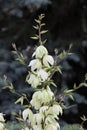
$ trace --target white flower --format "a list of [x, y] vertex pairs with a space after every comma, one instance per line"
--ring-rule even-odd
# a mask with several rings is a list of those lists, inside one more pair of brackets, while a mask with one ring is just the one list
[[25, 129], [21, 129], [24, 130], [31, 130], [27, 127], [23, 128]]
[[62, 109], [60, 105], [55, 105], [57, 104], [53, 105], [53, 113], [57, 114], [57, 115], [61, 114], [62, 116]]
[[60, 127], [58, 123], [53, 123], [55, 124], [50, 124], [46, 125], [45, 129], [43, 130], [60, 130]]
[[34, 93], [31, 101], [30, 102], [33, 107], [37, 110], [41, 107], [42, 103], [41, 102], [42, 97], [41, 99], [42, 95], [41, 91], [39, 91]]
[[54, 61], [53, 57], [49, 55], [45, 55], [43, 59], [43, 65], [46, 67], [51, 67], [49, 66], [54, 65]]
[[0, 130], [5, 130], [4, 124], [0, 122]]
[[5, 122], [3, 115], [3, 113], [0, 113], [0, 122]]
[[30, 102], [33, 107], [37, 110], [41, 107], [41, 105], [40, 101], [32, 100], [30, 101], [32, 102]]
[[58, 116], [60, 112], [62, 115], [62, 109], [60, 105], [54, 104], [56, 105], [54, 105], [48, 109], [49, 110], [45, 113], [48, 115], [52, 114], [51, 115], [55, 118], [58, 119]]
[[35, 52], [36, 58], [41, 59], [46, 55], [48, 54], [48, 52], [46, 48], [42, 45], [41, 45], [38, 47], [37, 48]]
[[33, 128], [33, 130], [43, 130], [41, 126], [42, 125], [34, 125]]
[[50, 88], [48, 86], [47, 89], [42, 90], [44, 91], [38, 91], [33, 94], [31, 102], [30, 102], [33, 107], [37, 110], [40, 109], [41, 106], [43, 105], [50, 104], [50, 103], [52, 100], [54, 96], [54, 95]]
[[31, 67], [31, 71], [34, 71], [36, 69], [41, 69], [42, 65], [39, 59], [33, 59], [35, 60], [31, 60], [29, 64], [29, 67]]
[[42, 115], [50, 108], [47, 106], [42, 106], [40, 109], [40, 114], [42, 114]]
[[31, 73], [30, 74], [29, 78], [27, 78], [27, 82], [30, 84], [31, 84], [32, 87], [35, 88], [40, 85], [41, 85], [41, 79], [37, 76]]
[[47, 86], [47, 89], [48, 97], [50, 100], [51, 101], [54, 96], [54, 94], [51, 90], [49, 86]]
[[42, 92], [43, 97], [42, 97], [41, 101], [42, 99], [42, 104], [47, 105], [45, 104], [50, 104], [50, 103], [52, 100], [54, 96], [54, 95], [50, 88], [49, 89], [49, 85], [46, 90], [45, 88]]
[[22, 114], [24, 121], [28, 120], [26, 119], [31, 119], [33, 115], [32, 111], [28, 108], [24, 110]]
[[56, 121], [52, 114], [48, 115], [45, 119], [45, 125], [52, 124], [52, 123], [56, 123]]
[[38, 77], [40, 77], [43, 81], [47, 80], [48, 76], [48, 73], [44, 70], [42, 69], [38, 71]]
[[42, 122], [42, 115], [39, 113], [35, 114], [34, 113], [35, 119], [35, 124], [40, 125]]

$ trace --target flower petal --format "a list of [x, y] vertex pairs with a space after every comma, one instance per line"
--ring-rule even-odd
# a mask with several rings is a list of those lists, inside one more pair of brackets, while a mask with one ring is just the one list
[[52, 56], [50, 55], [45, 55], [43, 59], [43, 63], [45, 67], [51, 67], [49, 66], [54, 65], [54, 60]]
[[29, 64], [30, 68], [31, 66], [31, 71], [34, 71], [36, 69], [41, 69], [42, 65], [40, 61], [41, 60], [35, 59], [33, 60], [31, 60]]
[[42, 45], [41, 44], [38, 48], [37, 46], [36, 52], [35, 50], [36, 58], [41, 59], [46, 55], [48, 54], [48, 52], [46, 48]]
[[42, 69], [38, 71], [38, 77], [42, 77], [40, 78], [44, 81], [47, 80], [48, 76], [48, 73], [44, 70]]

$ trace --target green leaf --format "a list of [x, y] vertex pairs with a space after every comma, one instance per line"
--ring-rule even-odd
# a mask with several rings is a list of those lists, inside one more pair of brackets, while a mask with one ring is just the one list
[[43, 23], [42, 22], [41, 27], [46, 25], [47, 24]]
[[74, 99], [73, 95], [69, 94], [68, 97], [69, 95], [70, 99], [74, 101]]
[[63, 52], [58, 55], [58, 57], [62, 60], [69, 54], [64, 50]]
[[41, 43], [45, 44], [47, 41], [47, 39], [46, 39]]
[[12, 43], [12, 47], [16, 50], [17, 50], [16, 45], [15, 43]]
[[50, 83], [55, 87], [57, 87], [57, 85], [53, 82]]
[[62, 74], [61, 67], [62, 66], [57, 66], [57, 71], [61, 74]]
[[41, 31], [40, 34], [44, 34], [48, 32], [48, 30], [43, 30], [45, 31]]
[[69, 45], [69, 51], [72, 47], [72, 44]]
[[83, 87], [87, 87], [87, 83], [82, 83], [78, 86], [82, 87], [85, 86]]
[[38, 30], [38, 26], [33, 26], [34, 29]]
[[73, 92], [73, 89], [68, 89], [70, 90], [65, 89], [64, 92], [65, 94], [69, 94], [69, 93]]
[[39, 24], [40, 24], [40, 20], [35, 19], [35, 22]]
[[87, 121], [87, 119], [84, 114], [82, 118], [81, 116], [82, 121], [85, 121], [83, 122]]
[[34, 40], [38, 40], [38, 37], [34, 36], [35, 37], [29, 37]]
[[21, 63], [21, 64], [25, 65], [25, 61], [21, 58], [17, 58], [15, 59]]
[[15, 103], [16, 104], [21, 103], [21, 105], [23, 105], [24, 97], [23, 96], [19, 98]]
[[87, 79], [87, 74], [86, 72], [85, 79], [86, 81]]
[[74, 91], [75, 90], [77, 89], [76, 84], [76, 82], [73, 87]]

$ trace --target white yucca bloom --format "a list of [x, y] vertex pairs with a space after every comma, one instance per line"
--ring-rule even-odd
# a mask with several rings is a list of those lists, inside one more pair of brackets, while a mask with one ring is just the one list
[[42, 116], [45, 112], [46, 114], [46, 111], [50, 108], [47, 106], [42, 106], [39, 111], [41, 115], [42, 113]]
[[49, 75], [48, 74], [45, 70], [41, 69], [42, 70], [39, 70], [37, 74], [39, 78], [40, 77], [42, 80], [43, 81], [47, 80]]
[[24, 121], [28, 120], [30, 124], [33, 120], [33, 115], [32, 111], [28, 108], [24, 110], [22, 114], [23, 118]]
[[49, 86], [47, 86], [47, 91], [48, 97], [50, 100], [50, 101], [54, 98], [54, 94], [51, 90]]
[[0, 130], [5, 130], [5, 128], [4, 124], [0, 122]]
[[44, 130], [60, 130], [60, 127], [58, 123], [54, 123], [46, 125], [46, 126]]
[[23, 128], [25, 129], [21, 129], [24, 130], [31, 130], [27, 127]]
[[47, 89], [42, 90], [44, 91], [38, 91], [33, 94], [31, 102], [30, 102], [33, 107], [37, 110], [40, 109], [41, 106], [43, 105], [50, 104], [50, 103], [52, 100], [54, 96], [54, 94], [48, 86]]
[[56, 121], [53, 115], [52, 114], [48, 115], [45, 119], [45, 125], [52, 124], [52, 123], [56, 123]]
[[3, 113], [0, 113], [0, 122], [5, 122], [3, 115]]
[[35, 114], [34, 113], [35, 124], [40, 125], [41, 125], [42, 121], [42, 115], [39, 113]]
[[40, 85], [41, 85], [41, 79], [37, 76], [31, 73], [30, 74], [28, 78], [27, 77], [27, 81], [30, 85], [31, 84], [32, 87], [35, 88]]
[[34, 54], [35, 55], [37, 59], [42, 59], [46, 54], [47, 56], [48, 52], [46, 48], [42, 45], [41, 45], [38, 47], [37, 48]]
[[30, 102], [30, 103], [37, 111], [41, 106], [42, 105], [40, 100], [42, 96], [42, 93], [39, 91], [34, 93], [31, 101]]
[[61, 114], [62, 114], [62, 109], [60, 105], [54, 104], [56, 105], [51, 106], [46, 113], [48, 115], [52, 114], [51, 115], [55, 118], [58, 119], [58, 115]]
[[34, 125], [33, 128], [33, 130], [43, 130], [41, 125]]
[[31, 67], [31, 71], [33, 71], [37, 69], [37, 70], [40, 69], [41, 69], [42, 65], [40, 60], [38, 59], [33, 59], [35, 60], [31, 60], [29, 64], [29, 67]]
[[45, 67], [49, 67], [53, 65], [54, 65], [54, 60], [52, 56], [50, 55], [45, 55], [43, 58], [43, 64]]
[[57, 104], [53, 105], [53, 113], [57, 114], [57, 115], [61, 114], [62, 116], [62, 109], [60, 105], [55, 105]]

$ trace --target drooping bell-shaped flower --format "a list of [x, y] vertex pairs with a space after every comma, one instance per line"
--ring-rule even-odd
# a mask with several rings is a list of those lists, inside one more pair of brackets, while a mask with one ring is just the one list
[[3, 113], [0, 113], [0, 122], [5, 122], [3, 115]]
[[34, 125], [33, 128], [33, 130], [43, 130], [41, 125]]
[[34, 113], [35, 124], [40, 125], [41, 125], [42, 121], [42, 115], [39, 113], [35, 114]]
[[43, 69], [39, 70], [37, 74], [39, 75], [37, 76], [41, 78], [43, 82], [48, 79], [48, 75], [49, 76], [47, 72]]
[[48, 52], [46, 48], [42, 45], [41, 45], [38, 47], [37, 48], [34, 54], [35, 55], [37, 59], [42, 59], [46, 54], [47, 56]]
[[50, 55], [45, 55], [43, 58], [43, 64], [45, 67], [49, 67], [53, 65], [54, 65], [54, 60], [52, 56]]
[[60, 130], [60, 127], [58, 123], [54, 123], [46, 125], [46, 126], [44, 130]]
[[31, 71], [37, 70], [41, 69], [42, 65], [40, 60], [38, 59], [33, 59], [35, 60], [31, 60], [29, 64], [29, 67], [31, 67]]
[[5, 130], [5, 128], [4, 124], [0, 122], [0, 130]]
[[28, 78], [27, 77], [27, 81], [30, 85], [31, 84], [32, 87], [35, 88], [40, 85], [41, 85], [41, 79], [37, 76], [31, 73], [30, 74]]
[[31, 118], [33, 115], [32, 111], [28, 108], [24, 110], [22, 114], [24, 121], [26, 121], [26, 120]]
[[38, 91], [34, 93], [31, 101], [30, 102], [31, 105], [37, 110], [41, 107], [42, 103], [41, 104], [42, 95], [41, 91]]

